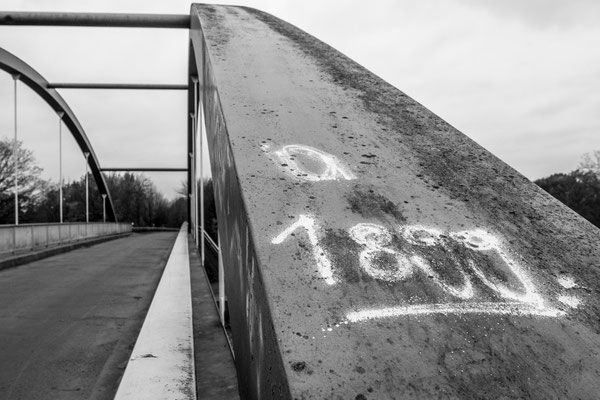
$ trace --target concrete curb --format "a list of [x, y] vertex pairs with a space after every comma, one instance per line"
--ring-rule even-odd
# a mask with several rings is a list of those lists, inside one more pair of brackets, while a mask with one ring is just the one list
[[192, 309], [187, 224], [184, 223], [174, 244], [156, 291], [115, 396], [115, 400], [142, 399], [160, 399], [164, 400], [177, 399], [196, 399]]
[[2, 260], [0, 260], [0, 271], [3, 270], [16, 267], [25, 264], [56, 255], [68, 252], [82, 247], [89, 246], [129, 236], [132, 233], [124, 233], [100, 237], [69, 244], [46, 249], [30, 253], [26, 253]]

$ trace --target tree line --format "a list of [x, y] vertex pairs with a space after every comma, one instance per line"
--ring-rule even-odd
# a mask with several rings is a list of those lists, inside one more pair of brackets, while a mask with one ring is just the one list
[[[14, 224], [14, 200], [15, 164], [18, 170], [18, 181], [19, 223], [52, 223], [59, 222], [59, 185], [41, 178], [42, 169], [37, 165], [32, 152], [24, 148], [22, 143], [2, 138], [0, 142], [0, 224]], [[131, 223], [138, 227], [162, 227], [179, 228], [187, 218], [187, 186], [183, 182], [178, 192], [180, 196], [172, 200], [166, 199], [149, 178], [142, 174], [130, 173], [112, 173], [104, 176], [113, 201], [116, 215], [118, 221]], [[86, 220], [85, 175], [77, 180], [63, 184], [63, 222], [81, 222]], [[198, 181], [199, 189], [204, 191], [206, 229], [216, 240], [216, 216], [212, 180]], [[103, 201], [95, 181], [90, 173], [89, 178], [89, 221], [103, 221]]]
[[[0, 143], [0, 224], [14, 224], [14, 200], [15, 164], [18, 170], [19, 202], [19, 223], [50, 223], [59, 222], [59, 185], [41, 178], [42, 168], [37, 165], [32, 152], [24, 148], [21, 142], [1, 138]], [[166, 199], [156, 188], [152, 181], [142, 174], [126, 173], [122, 174], [112, 173], [104, 176], [113, 200], [117, 221], [131, 223], [139, 227], [162, 227], [179, 228], [187, 218], [187, 185], [183, 182], [178, 192], [181, 197], [171, 200]], [[600, 228], [600, 150], [584, 155], [577, 169], [568, 173], [557, 173], [533, 182], [593, 224]], [[77, 180], [63, 185], [63, 222], [85, 221], [85, 175]], [[197, 182], [198, 189], [204, 191], [205, 230], [218, 243], [216, 214], [212, 180]], [[89, 181], [89, 221], [102, 221], [103, 217], [102, 199], [94, 180], [90, 174]]]
[[533, 181], [539, 186], [564, 204], [568, 206], [597, 227], [600, 227], [600, 151], [594, 151], [593, 153], [584, 155], [577, 169], [568, 173], [558, 173]]

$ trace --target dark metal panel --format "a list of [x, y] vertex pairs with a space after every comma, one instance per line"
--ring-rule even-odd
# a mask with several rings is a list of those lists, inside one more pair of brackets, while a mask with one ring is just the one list
[[222, 241], [220, 245], [224, 265], [226, 294], [228, 301], [236, 366], [241, 397], [249, 399], [287, 399], [291, 398], [279, 346], [275, 332], [267, 295], [254, 246], [247, 210], [239, 184], [234, 157], [229, 142], [227, 128], [220, 102], [215, 77], [195, 6], [192, 6], [192, 23], [190, 34], [193, 49], [194, 61], [201, 71], [200, 79], [208, 142], [219, 226], [219, 234]]
[[123, 27], [146, 28], [162, 28], [185, 29], [189, 29], [189, 15], [177, 14], [131, 14], [109, 13], [70, 13], [48, 12], [2, 12], [0, 15], [0, 25], [28, 25], [51, 26], [71, 26], [94, 27]]
[[101, 194], [107, 194], [107, 221], [116, 221], [113, 202], [105, 180], [101, 170], [99, 161], [87, 137], [83, 128], [66, 102], [55, 89], [48, 89], [48, 81], [30, 66], [20, 59], [7, 51], [0, 48], [0, 69], [12, 74], [20, 74], [19, 80], [28, 86], [42, 98], [56, 112], [64, 112], [63, 121], [75, 139], [80, 148], [82, 153], [89, 152], [90, 156], [88, 160], [91, 171]]

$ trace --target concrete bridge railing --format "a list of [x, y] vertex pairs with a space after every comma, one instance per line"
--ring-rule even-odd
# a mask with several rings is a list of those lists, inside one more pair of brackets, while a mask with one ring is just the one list
[[[600, 296], [600, 231], [422, 105], [324, 43], [277, 18], [250, 8], [193, 4], [191, 15], [190, 88], [196, 82], [200, 103], [199, 118], [204, 116], [215, 194], [231, 332], [241, 396], [248, 399], [595, 398], [600, 390]], [[191, 116], [196, 99], [191, 96]]]
[[30, 224], [14, 225], [6, 225], [0, 226], [0, 256], [10, 254], [31, 250], [35, 250], [63, 244], [67, 244], [92, 238], [106, 236], [131, 232], [132, 228], [130, 224], [126, 223], [102, 223], [97, 223]]

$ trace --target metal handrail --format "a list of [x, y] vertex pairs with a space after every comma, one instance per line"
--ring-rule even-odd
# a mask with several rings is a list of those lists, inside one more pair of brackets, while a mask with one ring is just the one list
[[0, 25], [21, 25], [54, 26], [75, 26], [98, 27], [117, 27], [150, 28], [190, 29], [190, 15], [186, 14], [137, 14], [115, 13], [76, 13], [54, 12], [2, 12], [0, 15]]
[[217, 255], [220, 251], [220, 248], [214, 241], [207, 232], [203, 229], [202, 228], [202, 232], [205, 239], [207, 239], [207, 241], [210, 246], [213, 250], [213, 251], [217, 252]]
[[[43, 223], [19, 223], [18, 225], [12, 224], [0, 224], [0, 229], [4, 228], [17, 227], [40, 226], [44, 226], [67, 225], [80, 225], [103, 224], [114, 224], [114, 222], [93, 221], [88, 223], [84, 222], [65, 222], [61, 223], [57, 222]], [[127, 223], [117, 223], [122, 224], [128, 225]]]

